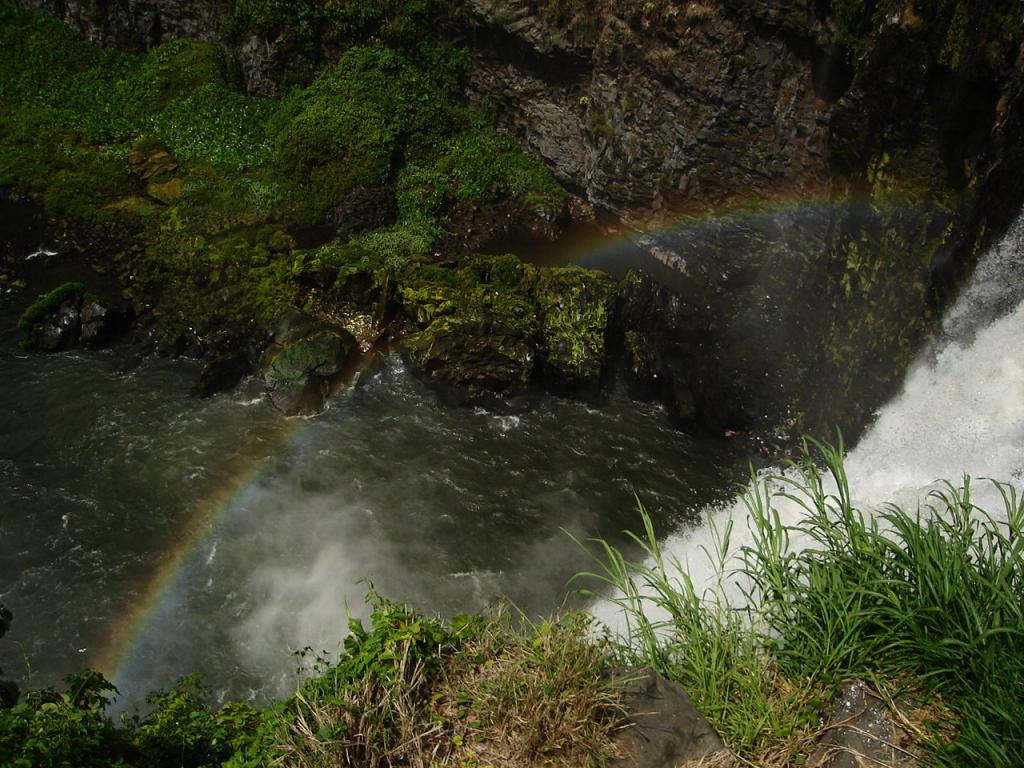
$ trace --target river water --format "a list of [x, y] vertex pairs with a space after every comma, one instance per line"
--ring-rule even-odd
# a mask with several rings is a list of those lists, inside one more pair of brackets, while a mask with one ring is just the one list
[[284, 419], [271, 408], [255, 382], [205, 401], [186, 396], [199, 368], [195, 362], [154, 358], [126, 366], [125, 350], [81, 351], [52, 355], [22, 353], [14, 323], [21, 305], [9, 301], [0, 311], [0, 599], [15, 615], [12, 631], [0, 643], [0, 668], [26, 686], [56, 685], [66, 673], [92, 664], [114, 679], [126, 704], [195, 670], [217, 697], [265, 698], [294, 687], [297, 649], [337, 650], [347, 614], [366, 615], [364, 578], [382, 594], [443, 614], [481, 610], [503, 594], [532, 616], [550, 612], [567, 600], [569, 578], [589, 564], [568, 535], [611, 537], [639, 524], [634, 492], [667, 531], [693, 519], [705, 504], [725, 497], [744, 470], [726, 441], [697, 442], [673, 429], [661, 409], [616, 395], [602, 409], [551, 397], [527, 414], [509, 416], [445, 407], [393, 358], [386, 360], [316, 419]]
[[[0, 668], [26, 686], [57, 685], [66, 673], [94, 665], [115, 680], [125, 707], [187, 673], [198, 671], [215, 697], [265, 698], [292, 690], [302, 647], [331, 652], [339, 648], [347, 613], [365, 617], [366, 579], [378, 592], [442, 614], [481, 610], [504, 594], [531, 615], [542, 615], [572, 600], [569, 578], [590, 564], [569, 537], [604, 536], [623, 543], [622, 530], [639, 528], [634, 493], [643, 501], [672, 553], [684, 558], [709, 540], [704, 515], [743, 515], [734, 499], [737, 480], [745, 478], [745, 460], [725, 441], [698, 441], [672, 429], [661, 409], [616, 394], [602, 409], [548, 396], [529, 414], [506, 416], [443, 406], [394, 359], [386, 359], [315, 419], [284, 419], [272, 409], [255, 381], [206, 401], [187, 397], [198, 363], [157, 358], [131, 362], [122, 349], [43, 355], [20, 352], [14, 323], [26, 299], [8, 297], [0, 306], [0, 601], [16, 615], [12, 630], [0, 643]], [[1021, 482], [1024, 459], [1024, 369], [1015, 350], [1024, 334], [1023, 223], [1019, 221], [985, 259], [943, 325], [943, 334], [910, 371], [903, 392], [883, 410], [847, 463], [854, 489], [873, 504], [896, 494], [911, 498], [939, 477], [956, 478], [965, 472]]]

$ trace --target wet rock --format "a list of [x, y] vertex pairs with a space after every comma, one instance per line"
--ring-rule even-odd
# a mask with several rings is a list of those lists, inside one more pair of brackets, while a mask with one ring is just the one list
[[895, 722], [885, 701], [863, 681], [845, 681], [834, 702], [825, 735], [807, 762], [808, 768], [867, 768], [871, 766], [888, 766], [892, 768], [911, 768], [918, 764], [909, 750], [914, 740]]
[[612, 315], [616, 289], [612, 280], [607, 274], [576, 268], [560, 268], [541, 271], [535, 290], [539, 309], [544, 381], [554, 389], [570, 394], [584, 394], [596, 392], [601, 384], [607, 361], [606, 335]]
[[439, 318], [425, 330], [406, 339], [403, 343], [403, 349], [415, 372], [422, 377], [449, 402], [459, 405], [471, 405], [503, 410], [520, 408], [526, 404], [536, 355], [535, 345], [519, 329], [492, 316], [477, 318]]
[[612, 671], [610, 683], [622, 691], [621, 703], [629, 715], [629, 726], [622, 730], [615, 740], [617, 756], [610, 764], [615, 768], [672, 768], [708, 757], [724, 749], [723, 742], [707, 720], [694, 706], [686, 692], [677, 684], [671, 682], [647, 669], [625, 668]]
[[321, 411], [338, 377], [342, 374], [350, 354], [358, 346], [353, 336], [343, 329], [325, 325], [305, 316], [289, 318], [283, 331], [279, 331], [274, 343], [264, 353], [260, 368], [267, 391], [274, 406], [286, 415], [309, 415]]
[[80, 283], [66, 283], [45, 294], [41, 294], [31, 306], [26, 309], [19, 319], [18, 326], [28, 337], [27, 346], [42, 351], [57, 351], [70, 348], [79, 342], [81, 327], [81, 310], [84, 292], [84, 286]]
[[202, 398], [210, 397], [220, 392], [233, 390], [251, 370], [253, 366], [245, 352], [236, 351], [221, 355], [208, 362], [204, 367], [192, 391], [193, 395]]
[[121, 333], [126, 323], [125, 312], [109, 307], [95, 298], [86, 294], [83, 299], [80, 310], [80, 329], [79, 342], [88, 346], [100, 346], [110, 343]]
[[80, 324], [79, 303], [77, 299], [70, 299], [61, 304], [45, 319], [37, 323], [30, 332], [30, 345], [36, 350], [51, 352], [69, 349], [77, 344], [79, 338]]

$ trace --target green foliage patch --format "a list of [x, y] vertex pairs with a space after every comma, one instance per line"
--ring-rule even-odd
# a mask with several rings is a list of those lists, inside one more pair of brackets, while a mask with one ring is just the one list
[[[243, 337], [256, 326], [264, 328], [301, 292], [295, 281], [308, 264], [350, 253], [366, 264], [394, 271], [431, 255], [449, 215], [460, 203], [512, 199], [545, 212], [560, 212], [565, 197], [548, 170], [461, 102], [467, 60], [464, 51], [436, 37], [431, 26], [447, 12], [447, 4], [431, 0], [299, 3], [238, 0], [228, 24], [230, 34], [316, 31], [316, 45], [330, 43], [340, 54], [304, 87], [293, 87], [277, 99], [251, 97], [238, 90], [220, 46], [177, 40], [141, 54], [99, 49], [78, 40], [59, 22], [0, 1], [0, 184], [42, 196], [49, 213], [94, 223], [123, 224], [141, 235], [122, 255], [117, 270], [137, 307], [158, 307], [165, 339], [192, 333], [204, 344]], [[359, 234], [319, 255], [296, 253], [283, 232], [323, 223], [326, 214], [363, 189], [399, 201], [396, 225]]]
[[0, 764], [14, 768], [37, 766], [172, 768], [307, 766], [470, 765], [482, 747], [529, 765], [553, 759], [558, 764], [597, 764], [608, 749], [608, 738], [619, 717], [612, 694], [600, 682], [605, 653], [586, 640], [590, 622], [580, 615], [538, 625], [513, 621], [499, 613], [496, 617], [458, 616], [448, 623], [418, 614], [406, 606], [381, 598], [371, 591], [372, 612], [368, 626], [353, 618], [340, 656], [334, 663], [319, 659], [314, 673], [289, 697], [259, 711], [244, 703], [229, 702], [214, 710], [194, 675], [149, 698], [150, 712], [144, 716], [123, 717], [116, 726], [104, 711], [116, 689], [100, 675], [91, 671], [67, 678], [67, 691], [33, 691], [14, 707], [0, 710]]

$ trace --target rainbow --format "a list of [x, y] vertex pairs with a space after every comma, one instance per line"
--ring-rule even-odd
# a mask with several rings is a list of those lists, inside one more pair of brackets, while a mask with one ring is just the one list
[[[111, 627], [106, 643], [90, 659], [91, 664], [117, 685], [130, 677], [129, 670], [148, 628], [167, 625], [174, 617], [166, 615], [175, 602], [172, 598], [183, 589], [192, 571], [189, 566], [194, 554], [233, 513], [244, 509], [244, 496], [261, 476], [268, 459], [297, 438], [313, 422], [303, 418], [283, 418], [254, 432], [249, 442], [230, 458], [219, 475], [231, 478], [214, 489], [192, 509], [176, 537], [153, 569], [145, 586], [118, 616]], [[803, 189], [790, 194], [778, 194], [756, 206], [748, 199], [733, 201], [731, 207], [713, 212], [690, 211], [677, 214], [674, 222], [640, 229], [601, 231], [595, 229], [568, 247], [561, 263], [576, 263], [601, 255], [613, 257], [624, 247], [679, 234], [697, 235], [732, 220], [739, 221], [752, 217], [769, 217], [825, 209], [835, 209], [856, 200], [849, 195], [838, 201], [823, 193], [816, 193]], [[884, 204], [905, 206], [909, 201], [897, 192], [885, 195]]]
[[192, 555], [211, 538], [231, 513], [244, 508], [243, 500], [247, 490], [253, 486], [262, 474], [268, 459], [294, 440], [311, 423], [307, 418], [282, 419], [264, 425], [253, 433], [248, 443], [229, 459], [219, 476], [230, 478], [204, 497], [191, 511], [177, 534], [153, 569], [145, 586], [128, 607], [119, 612], [109, 632], [106, 644], [91, 657], [91, 665], [119, 687], [125, 678], [126, 667], [130, 665], [141, 638], [149, 626], [162, 624], [161, 610], [174, 602], [171, 598], [183, 588], [190, 573], [188, 565]]

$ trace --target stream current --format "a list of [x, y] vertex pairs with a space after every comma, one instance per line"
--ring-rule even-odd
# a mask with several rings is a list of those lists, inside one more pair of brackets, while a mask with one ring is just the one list
[[666, 531], [695, 518], [702, 505], [725, 496], [744, 470], [726, 443], [700, 443], [673, 429], [661, 409], [617, 396], [600, 408], [550, 397], [530, 412], [515, 417], [447, 407], [390, 357], [314, 419], [284, 419], [264, 399], [257, 381], [205, 401], [186, 396], [199, 368], [196, 362], [151, 358], [124, 371], [124, 352], [117, 349], [44, 355], [19, 352], [15, 323], [20, 306], [9, 303], [0, 314], [0, 600], [15, 616], [11, 631], [0, 643], [0, 668], [24, 686], [58, 685], [65, 674], [94, 664], [113, 677], [126, 704], [193, 671], [220, 697], [263, 698], [293, 689], [299, 648], [336, 652], [344, 633], [347, 612], [365, 617], [366, 579], [380, 594], [441, 614], [481, 610], [503, 594], [532, 616], [547, 614], [571, 598], [570, 578], [590, 564], [567, 535], [620, 537], [622, 529], [637, 527], [635, 492]]
[[[126, 367], [123, 350], [38, 355], [19, 352], [15, 321], [24, 304], [10, 300], [0, 305], [0, 597], [16, 616], [11, 631], [0, 644], [0, 667], [24, 686], [58, 685], [65, 674], [93, 664], [116, 680], [125, 707], [190, 672], [198, 672], [217, 700], [228, 696], [260, 701], [294, 688], [300, 648], [336, 652], [344, 632], [346, 613], [365, 617], [366, 579], [380, 593], [441, 614], [481, 610], [504, 594], [530, 615], [543, 615], [573, 600], [569, 578], [591, 564], [568, 536], [605, 536], [621, 545], [623, 528], [638, 529], [634, 492], [644, 503], [671, 553], [683, 558], [707, 544], [704, 514], [743, 514], [732, 500], [746, 464], [725, 441], [701, 442], [672, 429], [661, 409], [616, 395], [602, 409], [548, 396], [531, 412], [512, 417], [443, 406], [392, 357], [366, 374], [315, 420], [283, 419], [265, 400], [256, 381], [206, 401], [185, 395], [199, 368], [196, 362], [152, 358]], [[910, 500], [937, 477], [956, 479], [964, 472], [1020, 482], [1024, 459], [1024, 371], [1014, 355], [1024, 317], [1022, 267], [1024, 224], [1021, 219], [986, 257], [944, 322], [941, 337], [909, 372], [904, 391], [884, 408], [847, 463], [853, 484], [873, 504], [892, 496]]]

